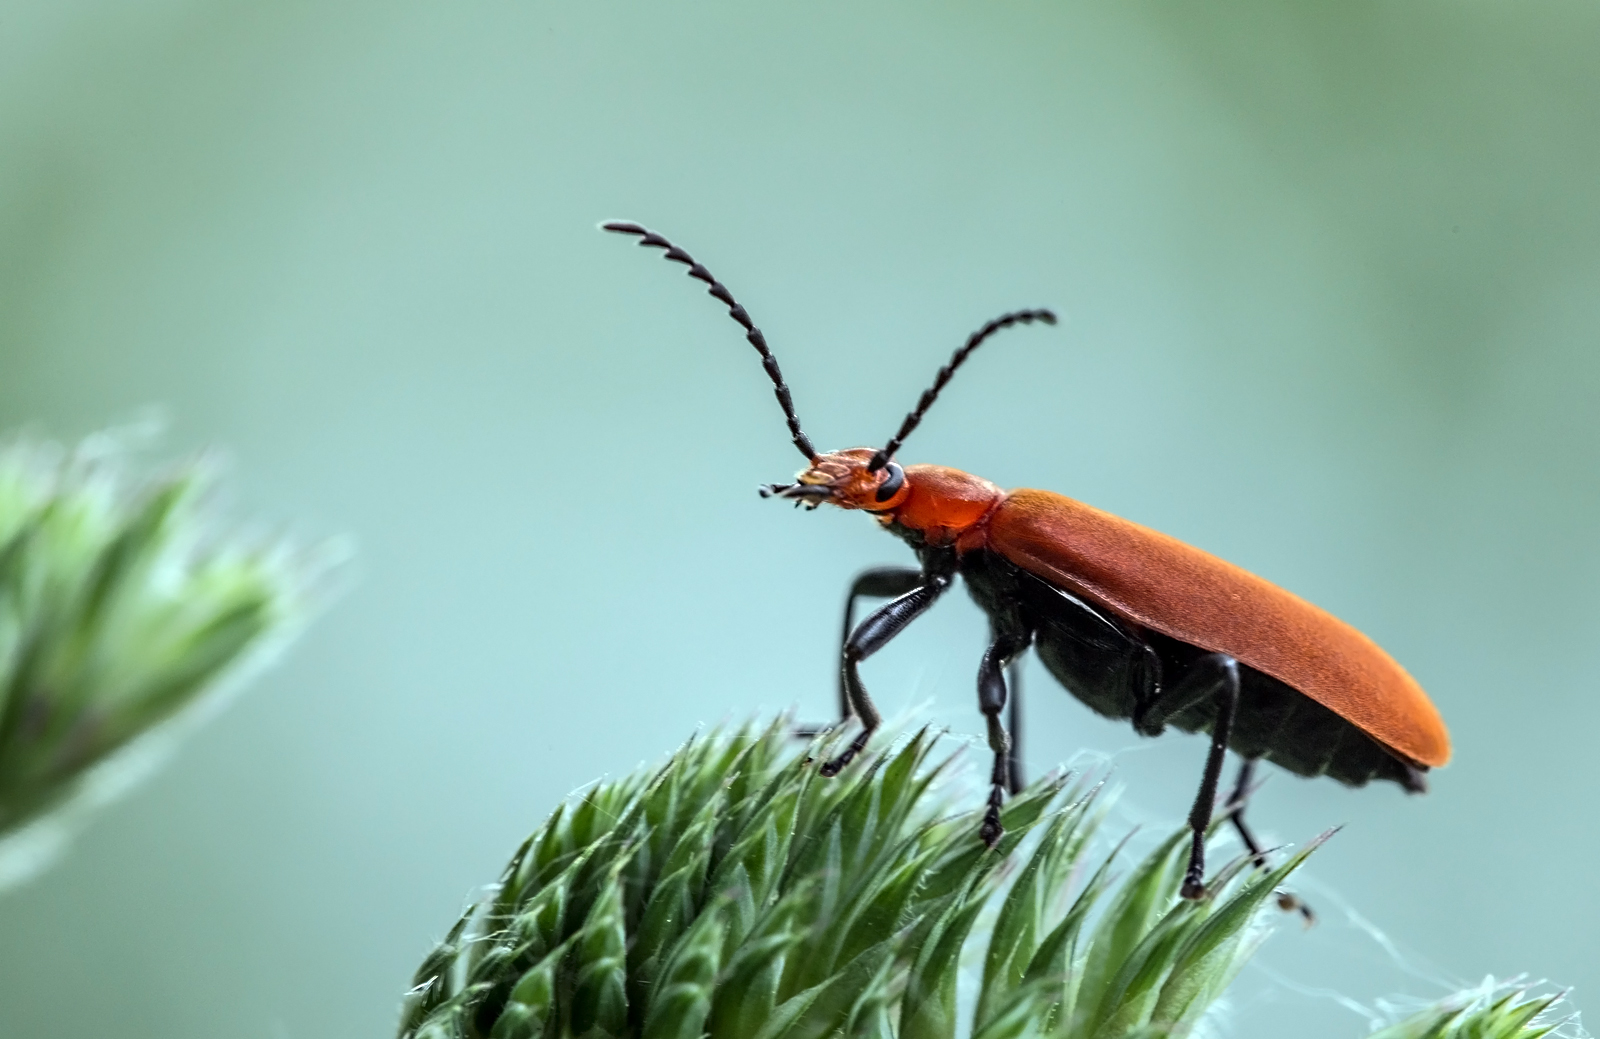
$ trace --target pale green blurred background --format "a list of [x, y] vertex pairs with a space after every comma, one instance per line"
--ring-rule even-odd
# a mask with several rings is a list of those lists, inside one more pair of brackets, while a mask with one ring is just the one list
[[[718, 307], [660, 258], [593, 229], [600, 218], [633, 217], [676, 237], [733, 287], [770, 336], [819, 447], [881, 442], [965, 333], [1003, 309], [1051, 304], [1064, 326], [1008, 333], [966, 370], [901, 456], [1072, 494], [1245, 564], [1361, 625], [1418, 675], [1450, 721], [1458, 755], [1425, 799], [1275, 776], [1259, 797], [1256, 819], [1278, 841], [1347, 823], [1303, 879], [1327, 919], [1312, 933], [1285, 927], [1242, 979], [1226, 1028], [1234, 1036], [1360, 1036], [1363, 1016], [1342, 1004], [1523, 971], [1600, 995], [1600, 598], [1600, 10], [1591, 3], [861, 4], [7, 2], [0, 6], [0, 423], [73, 437], [157, 404], [170, 416], [169, 451], [224, 443], [236, 458], [236, 508], [312, 537], [350, 531], [361, 549], [351, 588], [295, 652], [151, 782], [101, 816], [52, 874], [0, 899], [0, 1035], [290, 1039], [385, 1035], [414, 965], [525, 833], [570, 789], [661, 755], [701, 724], [791, 706], [819, 718], [832, 707], [830, 647], [844, 584], [856, 567], [908, 557], [860, 516], [795, 514], [754, 494], [798, 464], [755, 358]], [[1173, 737], [1134, 754], [1131, 729], [1100, 722], [1035, 671], [1028, 755], [1037, 767], [1088, 749], [1116, 753], [1127, 818], [1176, 825], [1192, 795], [1204, 741]], [[944, 604], [868, 667], [879, 702], [977, 733], [971, 685], [985, 627], [963, 595]], [[1343, 914], [1346, 903], [1395, 941], [1398, 960]]]

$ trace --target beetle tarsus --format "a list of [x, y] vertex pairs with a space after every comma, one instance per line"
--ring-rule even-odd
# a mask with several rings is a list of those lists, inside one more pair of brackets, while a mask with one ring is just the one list
[[845, 750], [834, 758], [824, 763], [819, 771], [822, 776], [830, 778], [837, 775], [854, 760], [865, 747], [876, 726], [871, 729], [864, 729], [856, 736]]
[[1286, 912], [1298, 912], [1302, 918], [1304, 927], [1308, 929], [1317, 923], [1317, 917], [1312, 908], [1297, 896], [1286, 890], [1280, 889], [1275, 892], [1277, 905], [1280, 910]]
[[[1253, 774], [1256, 758], [1243, 758], [1234, 786], [1223, 810], [1252, 857], [1254, 868], [1265, 873], [1269, 868], [1265, 852], [1245, 822], [1244, 815], [1249, 799], [1254, 789]], [[1293, 893], [1285, 889], [1280, 889], [1275, 892], [1277, 905], [1283, 912], [1299, 912], [1306, 927], [1314, 926], [1317, 918], [1311, 907]]]
[[1244, 815], [1249, 797], [1253, 793], [1252, 784], [1253, 773], [1256, 759], [1246, 757], [1241, 762], [1233, 790], [1224, 806], [1224, 812], [1252, 857], [1253, 865], [1260, 870], [1267, 870], [1267, 859], [1264, 851], [1245, 822]]
[[980, 837], [988, 848], [994, 849], [1006, 831], [1001, 820], [1001, 811], [1006, 795], [1006, 779], [1010, 758], [1008, 745], [1005, 750], [996, 752], [993, 769], [991, 775], [990, 792], [983, 822], [980, 828]]
[[986, 847], [992, 850], [996, 847], [1006, 832], [1001, 819], [1001, 807], [1004, 794], [1001, 789], [996, 786], [991, 788], [991, 793], [979, 834]]

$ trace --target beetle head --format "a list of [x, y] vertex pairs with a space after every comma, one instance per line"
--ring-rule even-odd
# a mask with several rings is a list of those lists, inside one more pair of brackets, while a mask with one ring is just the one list
[[761, 488], [762, 497], [776, 497], [795, 501], [796, 505], [813, 509], [825, 502], [842, 508], [881, 512], [891, 511], [901, 504], [909, 493], [904, 471], [899, 464], [891, 461], [874, 469], [872, 463], [877, 452], [870, 448], [854, 448], [820, 455], [811, 460], [809, 467], [798, 474], [795, 483], [767, 485]]

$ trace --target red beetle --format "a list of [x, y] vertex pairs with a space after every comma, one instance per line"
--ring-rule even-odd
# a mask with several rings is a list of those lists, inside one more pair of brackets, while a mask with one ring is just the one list
[[[960, 365], [991, 334], [1017, 323], [1055, 322], [1049, 310], [1026, 310], [1004, 315], [975, 332], [942, 369], [887, 446], [817, 453], [801, 428], [779, 368], [761, 333], [725, 287], [683, 250], [636, 223], [612, 222], [603, 229], [630, 235], [687, 267], [726, 306], [761, 356], [796, 445], [808, 462], [795, 483], [763, 487], [761, 492], [814, 508], [823, 503], [866, 511], [916, 552], [918, 568], [878, 568], [857, 576], [847, 598], [842, 655], [841, 712], [860, 721], [862, 731], [821, 772], [833, 776], [862, 750], [881, 719], [858, 675], [858, 666], [936, 602], [959, 574], [991, 621], [992, 639], [978, 670], [978, 697], [995, 757], [982, 837], [991, 847], [1001, 836], [1000, 808], [1005, 792], [1021, 788], [1021, 770], [1013, 749], [1021, 721], [1013, 674], [1009, 736], [1001, 717], [1009, 700], [1005, 671], [1030, 645], [1062, 686], [1103, 716], [1131, 720], [1138, 733], [1158, 736], [1166, 725], [1210, 735], [1211, 745], [1189, 823], [1194, 836], [1182, 894], [1190, 899], [1204, 896], [1204, 834], [1212, 815], [1225, 748], [1243, 761], [1226, 811], [1259, 865], [1265, 858], [1242, 818], [1254, 763], [1263, 758], [1302, 776], [1326, 775], [1352, 786], [1389, 779], [1410, 792], [1426, 791], [1425, 772], [1450, 760], [1450, 741], [1442, 719], [1418, 683], [1369, 638], [1334, 616], [1257, 576], [1182, 542], [1050, 491], [1006, 491], [980, 477], [937, 465], [899, 465], [893, 457]], [[855, 601], [863, 595], [893, 599], [854, 627]]]

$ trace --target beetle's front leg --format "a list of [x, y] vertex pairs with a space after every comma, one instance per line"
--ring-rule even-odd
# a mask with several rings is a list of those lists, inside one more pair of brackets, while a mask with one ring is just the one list
[[[861, 572], [852, 580], [847, 596], [839, 645], [841, 654], [855, 626], [855, 611], [858, 600], [865, 597], [892, 598], [904, 595], [921, 585], [925, 579], [923, 571], [912, 567], [885, 566], [871, 568]], [[849, 693], [841, 670], [838, 685], [839, 721], [832, 724], [796, 726], [792, 731], [794, 736], [809, 739], [849, 721], [853, 714]]]
[[[886, 566], [868, 569], [857, 575], [852, 582], [847, 597], [840, 640], [841, 655], [849, 642], [855, 626], [855, 610], [858, 599], [865, 597], [892, 598], [902, 596], [914, 590], [925, 582], [926, 578], [922, 570], [911, 567]], [[850, 695], [841, 669], [839, 685], [840, 716], [841, 722], [848, 721], [852, 713]]]
[[918, 616], [927, 610], [950, 585], [952, 580], [948, 573], [924, 572], [919, 585], [874, 612], [860, 624], [846, 641], [842, 655], [842, 677], [845, 694], [850, 710], [860, 721], [862, 730], [842, 753], [822, 766], [821, 775], [834, 776], [861, 751], [881, 722], [881, 717], [861, 681], [858, 672], [858, 665], [888, 642]]

